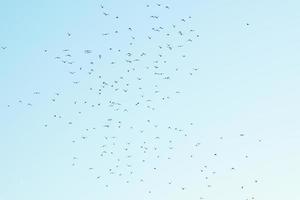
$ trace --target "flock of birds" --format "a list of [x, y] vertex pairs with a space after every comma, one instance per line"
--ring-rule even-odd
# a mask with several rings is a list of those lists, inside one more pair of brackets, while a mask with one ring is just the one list
[[[74, 137], [69, 139], [76, 150], [76, 145], [95, 149], [95, 163], [85, 163], [84, 153], [76, 152], [71, 157], [70, 167], [85, 167], [88, 172], [106, 188], [111, 188], [110, 179], [117, 178], [120, 184], [129, 184], [136, 182], [147, 185], [147, 178], [143, 177], [143, 171], [154, 176], [160, 169], [161, 163], [167, 164], [179, 156], [175, 150], [181, 148], [182, 155], [188, 162], [198, 156], [202, 141], [195, 141], [187, 138], [192, 138], [190, 130], [195, 126], [194, 122], [186, 122], [183, 127], [173, 123], [163, 124], [164, 120], [159, 120], [159, 111], [167, 104], [176, 102], [176, 98], [184, 93], [184, 87], [175, 89], [177, 79], [188, 80], [197, 76], [201, 72], [198, 66], [189, 67], [185, 63], [189, 56], [183, 52], [191, 47], [200, 36], [194, 28], [188, 28], [193, 17], [189, 16], [177, 20], [177, 23], [161, 25], [160, 20], [164, 16], [154, 15], [148, 16], [156, 26], [150, 27], [145, 26], [140, 29], [146, 29], [146, 35], [140, 34], [139, 27], [129, 26], [125, 29], [104, 31], [100, 34], [103, 40], [110, 41], [117, 37], [126, 42], [121, 48], [115, 45], [101, 51], [90, 49], [81, 49], [81, 59], [76, 60], [76, 56], [71, 48], [63, 48], [59, 54], [47, 49], [43, 50], [46, 57], [53, 59], [57, 65], [63, 65], [62, 69], [66, 70], [66, 75], [71, 80], [70, 84], [73, 89], [78, 92], [68, 104], [61, 106], [69, 108], [73, 113], [65, 113], [61, 109], [53, 110], [52, 120], [43, 124], [44, 128], [55, 127], [56, 123], [60, 123], [74, 131]], [[211, 177], [219, 173], [207, 164], [199, 166], [199, 172], [203, 177], [208, 188], [214, 187], [208, 182]], [[102, 20], [115, 19], [117, 24], [121, 16], [115, 15], [103, 5], [99, 5]], [[190, 189], [183, 183], [178, 183], [175, 174], [165, 181], [165, 185], [178, 185], [173, 189], [184, 191]], [[61, 97], [68, 96], [68, 90], [56, 93], [47, 101], [53, 105], [60, 104]], [[145, 5], [146, 9], [152, 10], [159, 9], [171, 10], [171, 6], [158, 3]], [[193, 150], [191, 154], [179, 145], [183, 142]], [[103, 120], [93, 124], [88, 120], [96, 116]], [[66, 39], [71, 40], [74, 33], [66, 32]], [[227, 170], [233, 172], [238, 170], [238, 166], [232, 166]], [[217, 151], [211, 154], [212, 159], [221, 155]], [[150, 187], [146, 190], [149, 195], [155, 192]], [[34, 91], [32, 95], [41, 95], [42, 91]], [[217, 140], [222, 141], [227, 139], [221, 135]], [[239, 190], [245, 190], [246, 185], [240, 185]], [[246, 200], [255, 199], [255, 196], [247, 196]], [[253, 178], [253, 183], [257, 184], [260, 180]], [[243, 133], [236, 136], [240, 138], [246, 137]], [[199, 199], [209, 199], [209, 197], [199, 196]], [[35, 106], [30, 101], [26, 106]], [[1, 50], [6, 50], [7, 46], [2, 46]], [[243, 158], [248, 159], [248, 153]], [[24, 103], [21, 99], [17, 103]], [[79, 63], [84, 59], [84, 64]], [[57, 54], [51, 58], [51, 54]], [[100, 162], [102, 167], [96, 164]], [[258, 143], [262, 142], [259, 138]], [[179, 62], [182, 67], [178, 66]]]

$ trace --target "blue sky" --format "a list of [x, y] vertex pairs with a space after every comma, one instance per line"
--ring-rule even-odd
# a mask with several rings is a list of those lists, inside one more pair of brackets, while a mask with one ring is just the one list
[[[8, 46], [5, 50], [0, 49], [0, 125], [0, 199], [10, 200], [67, 199], [81, 200], [112, 199], [201, 199], [252, 199], [296, 199], [300, 174], [299, 121], [300, 101], [299, 85], [300, 63], [298, 58], [300, 25], [299, 1], [286, 1], [257, 0], [251, 1], [164, 1], [159, 3], [170, 6], [170, 10], [158, 9], [154, 2], [145, 0], [109, 1], [80, 0], [75, 2], [68, 0], [39, 1], [35, 0], [23, 1], [0, 1], [0, 46]], [[173, 82], [163, 82], [146, 75], [146, 71], [141, 70], [127, 76], [132, 88], [138, 87], [135, 76], [142, 76], [145, 80], [145, 95], [152, 100], [156, 96], [149, 93], [154, 83], [160, 84], [161, 95], [172, 96], [168, 103], [157, 103], [155, 111], [132, 109], [131, 114], [117, 113], [105, 108], [97, 113], [83, 106], [84, 117], [80, 118], [75, 115], [79, 108], [73, 105], [73, 100], [95, 102], [115, 99], [133, 105], [140, 93], [131, 93], [127, 96], [116, 96], [109, 92], [99, 99], [87, 90], [97, 82], [86, 75], [70, 76], [69, 72], [87, 64], [95, 58], [85, 56], [83, 50], [90, 49], [102, 55], [104, 64], [99, 63], [95, 69], [110, 81], [123, 73], [117, 68], [108, 67], [110, 60], [121, 61], [121, 55], [108, 53], [108, 48], [127, 50], [130, 34], [126, 28], [133, 27], [136, 40], [132, 53], [146, 51], [150, 56], [158, 53], [157, 44], [179, 41], [153, 35], [153, 41], [144, 39], [145, 35], [152, 34], [150, 28], [156, 24], [148, 17], [155, 14], [161, 16], [159, 23], [165, 27], [175, 24], [182, 30], [195, 29], [199, 37], [180, 51], [165, 56], [169, 63], [164, 65], [164, 72], [170, 74]], [[114, 159], [100, 160], [98, 146], [104, 142], [103, 136], [118, 136], [118, 141], [123, 144], [129, 141], [138, 146], [144, 139], [155, 145], [151, 138], [158, 135], [167, 140], [160, 143], [162, 157], [168, 156], [168, 136], [176, 142], [171, 161], [164, 159], [156, 160], [151, 157], [146, 165], [136, 164], [134, 175], [122, 178], [104, 175], [104, 180], [99, 182], [95, 177], [115, 163]], [[79, 138], [85, 128], [100, 127], [109, 117], [121, 120], [127, 126], [135, 125], [135, 129], [97, 129], [87, 142], [78, 142], [74, 145], [71, 141]], [[190, 137], [170, 136], [166, 129], [146, 128], [144, 121], [149, 118], [160, 127], [168, 125], [183, 127]], [[71, 49], [75, 64], [70, 67], [62, 64], [53, 58], [63, 55], [63, 49]], [[210, 170], [218, 172], [207, 183], [200, 172], [204, 165], [208, 165]], [[121, 34], [105, 39], [101, 34], [118, 30]], [[133, 151], [132, 163], [138, 163], [143, 156]], [[102, 3], [110, 14], [109, 18], [105, 18], [100, 8]], [[150, 135], [143, 137], [133, 131], [144, 130]], [[72, 156], [80, 158], [76, 166], [72, 168]], [[64, 120], [56, 121], [52, 118], [54, 114], [62, 115]], [[199, 141], [202, 145], [199, 151], [192, 146]], [[155, 175], [151, 170], [154, 164], [160, 170]], [[185, 24], [179, 21], [189, 16], [193, 17]], [[195, 67], [200, 69], [190, 77], [189, 73]], [[173, 71], [177, 65], [181, 69], [178, 74]], [[170, 187], [165, 183], [172, 179], [174, 183]], [[218, 159], [212, 158], [215, 151], [219, 154]], [[147, 181], [143, 184], [139, 182], [140, 176]], [[72, 83], [77, 80], [81, 82], [78, 87]], [[227, 170], [236, 165], [236, 172]], [[116, 150], [116, 154], [123, 156], [124, 152]], [[69, 120], [75, 123], [71, 126], [66, 125]], [[143, 62], [148, 66], [153, 59]], [[32, 95], [36, 91], [40, 91], [41, 95]], [[188, 158], [190, 154], [194, 155], [193, 161]], [[244, 159], [244, 154], [249, 154], [249, 159]], [[91, 172], [88, 168], [92, 166], [96, 169]], [[120, 16], [117, 22], [112, 16]], [[173, 94], [180, 89], [181, 95]], [[213, 188], [207, 188], [207, 184], [212, 184]], [[187, 55], [186, 59], [181, 58], [182, 54]], [[56, 104], [50, 101], [56, 97]], [[258, 185], [252, 182], [258, 178]], [[239, 188], [245, 184], [245, 191]], [[147, 11], [146, 4], [152, 5]], [[130, 184], [124, 183], [130, 178]], [[73, 36], [67, 37], [69, 31]], [[188, 188], [182, 192], [181, 187]], [[222, 142], [218, 137], [224, 137]]]

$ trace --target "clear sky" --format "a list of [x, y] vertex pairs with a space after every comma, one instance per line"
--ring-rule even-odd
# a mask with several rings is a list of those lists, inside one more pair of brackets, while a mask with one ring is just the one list
[[[300, 101], [300, 62], [299, 58], [300, 12], [300, 2], [295, 0], [278, 1], [270, 0], [235, 1], [197, 0], [173, 1], [167, 0], [156, 2], [145, 0], [112, 1], [80, 0], [51, 0], [46, 1], [30, 0], [24, 1], [0, 1], [0, 71], [0, 200], [61, 200], [136, 199], [175, 200], [185, 199], [238, 200], [245, 199], [278, 200], [299, 198], [300, 162], [300, 129], [299, 125]], [[87, 73], [102, 75], [109, 84], [124, 74], [124, 82], [130, 83], [128, 95], [106, 90], [101, 96], [91, 92], [99, 88], [102, 83]], [[153, 67], [155, 59], [168, 60], [155, 72], [162, 72], [171, 77], [170, 81], [154, 77], [145, 67]], [[192, 42], [185, 42], [184, 47], [171, 51], [158, 49], [158, 45], [179, 45], [183, 43], [177, 31], [182, 30], [186, 39], [193, 38]], [[134, 64], [135, 70], [123, 61], [128, 51], [132, 52], [134, 59], [143, 52], [147, 53], [146, 59]], [[121, 109], [128, 108], [129, 113], [116, 111], [106, 104], [110, 101], [122, 102]], [[109, 118], [115, 123], [122, 120], [122, 128], [103, 128]], [[153, 101], [148, 105], [155, 107], [154, 111], [145, 107], [141, 100], [141, 94]], [[106, 152], [114, 152], [113, 156], [101, 157], [101, 144], [107, 144]], [[144, 155], [139, 149], [145, 140], [150, 150]], [[75, 62], [72, 64], [63, 64], [56, 56]], [[158, 34], [150, 28], [159, 26], [164, 28]], [[123, 157], [118, 169], [114, 168], [118, 157]], [[153, 94], [155, 84], [159, 85], [160, 94]], [[128, 153], [123, 151], [129, 141], [131, 146]], [[173, 132], [175, 128], [184, 129], [183, 133]], [[161, 35], [170, 31], [171, 39]], [[101, 108], [87, 107], [99, 103]], [[85, 54], [83, 50], [92, 50], [92, 54]], [[111, 175], [108, 171], [111, 167], [116, 174]], [[152, 15], [159, 16], [159, 20], [151, 19]], [[65, 58], [68, 53], [72, 54], [72, 58]], [[140, 106], [134, 106], [137, 101], [141, 101]], [[116, 135], [116, 146], [112, 146], [113, 142]], [[172, 24], [176, 24], [176, 31], [172, 29]], [[105, 17], [102, 12], [106, 12], [110, 15]], [[156, 58], [162, 52], [163, 58]], [[158, 147], [157, 153], [151, 149]], [[146, 163], [141, 163], [141, 159], [146, 159]], [[100, 53], [103, 60], [97, 59]], [[136, 77], [142, 78], [141, 84]], [[152, 40], [146, 39], [151, 34]], [[129, 41], [135, 44], [128, 46]]]

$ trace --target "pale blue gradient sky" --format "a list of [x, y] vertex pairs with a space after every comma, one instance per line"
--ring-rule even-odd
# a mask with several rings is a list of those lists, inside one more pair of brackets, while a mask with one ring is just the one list
[[[172, 161], [174, 168], [163, 171], [158, 179], [170, 176], [171, 172], [180, 173], [179, 163], [188, 168], [187, 173], [180, 176], [181, 182], [186, 183], [188, 190], [184, 193], [176, 188], [165, 190], [146, 169], [140, 169], [140, 174], [153, 182], [153, 194], [149, 196], [144, 186], [136, 182], [126, 186], [119, 184], [118, 180], [110, 180], [111, 184], [120, 187], [106, 189], [91, 176], [85, 166], [73, 169], [70, 165], [73, 154], [85, 155], [84, 164], [96, 162], [92, 147], [83, 145], [75, 149], [70, 142], [76, 131], [59, 124], [46, 129], [40, 125], [49, 121], [53, 111], [62, 110], [65, 115], [72, 116], [72, 107], [63, 105], [71, 101], [78, 92], [71, 83], [72, 79], [67, 75], [68, 69], [64, 69], [52, 59], [65, 48], [70, 48], [79, 54], [84, 49], [96, 49], [101, 52], [111, 46], [125, 47], [124, 41], [105, 42], [100, 35], [106, 31], [125, 28], [131, 25], [139, 28], [137, 35], [143, 34], [149, 14], [145, 14], [145, 5], [150, 2], [145, 0], [113, 1], [102, 2], [106, 7], [120, 17], [120, 24], [115, 24], [103, 18], [99, 6], [99, 1], [89, 0], [61, 0], [43, 1], [33, 0], [23, 1], [12, 0], [0, 2], [0, 46], [7, 46], [7, 50], [0, 50], [0, 87], [1, 91], [0, 106], [0, 200], [36, 200], [71, 199], [75, 200], [118, 199], [152, 199], [161, 200], [198, 199], [202, 196], [215, 200], [245, 199], [245, 193], [262, 200], [297, 199], [299, 195], [300, 165], [300, 129], [299, 125], [300, 101], [300, 62], [299, 58], [300, 12], [300, 2], [295, 0], [285, 1], [258, 0], [246, 1], [229, 0], [217, 1], [206, 0], [164, 1], [172, 7], [168, 13], [156, 12], [165, 16], [163, 23], [170, 24], [191, 15], [192, 19], [191, 25], [201, 37], [184, 51], [189, 56], [187, 67], [199, 66], [200, 70], [196, 76], [174, 76], [176, 85], [167, 86], [163, 89], [181, 88], [185, 92], [169, 104], [157, 106], [157, 123], [185, 124], [192, 121], [196, 124], [191, 130], [205, 145], [203, 155], [194, 160], [195, 166], [183, 161], [180, 156]], [[209, 190], [197, 181], [197, 168], [200, 162], [209, 163], [220, 173], [212, 182], [216, 188]], [[251, 180], [256, 177], [262, 181], [257, 185], [249, 184], [246, 192], [238, 191], [239, 184], [245, 180]], [[237, 163], [241, 170], [238, 178], [223, 170], [232, 163]], [[239, 163], [233, 155], [243, 151], [251, 153], [251, 160]], [[223, 152], [223, 160], [215, 163], [207, 159], [207, 155], [214, 151]], [[49, 99], [58, 91], [64, 94], [58, 107], [51, 104]], [[179, 143], [176, 151], [178, 155], [183, 154], [179, 149], [188, 149], [184, 140]], [[19, 98], [26, 102], [31, 102], [35, 105], [31, 108], [17, 104]], [[87, 119], [91, 125], [98, 120], [102, 120], [102, 116], [96, 115]], [[216, 139], [220, 136], [227, 138], [226, 144], [219, 144]], [[247, 135], [246, 140], [236, 137], [242, 131]], [[170, 59], [170, 66], [178, 64], [175, 57]], [[35, 90], [42, 91], [41, 95], [37, 97], [31, 94]], [[152, 50], [146, 40], [141, 47]], [[162, 161], [159, 165], [163, 169], [169, 166]], [[139, 120], [133, 115], [127, 122]], [[67, 31], [72, 33], [71, 39], [66, 37]], [[103, 119], [110, 114], [107, 110], [103, 115]], [[257, 139], [262, 139], [263, 143], [257, 145]], [[43, 52], [44, 48], [49, 50], [47, 55]], [[98, 167], [106, 164], [97, 162]]]

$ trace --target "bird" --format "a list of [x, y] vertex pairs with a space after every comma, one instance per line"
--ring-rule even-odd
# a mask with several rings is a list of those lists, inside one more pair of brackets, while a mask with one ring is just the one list
[[[247, 159], [251, 152], [245, 153], [242, 148], [235, 152], [239, 156], [228, 159], [228, 163], [222, 161], [226, 159], [226, 149], [222, 151], [218, 149], [225, 148], [231, 149], [239, 144], [228, 143], [227, 136], [222, 131], [214, 135], [210, 132], [206, 133], [200, 127], [206, 124], [205, 113], [198, 112], [202, 105], [192, 103], [194, 96], [201, 97], [201, 86], [194, 83], [195, 79], [203, 80], [199, 74], [205, 75], [204, 67], [198, 59], [191, 59], [189, 52], [198, 47], [197, 40], [200, 36], [195, 25], [194, 19], [185, 13], [184, 17], [173, 11], [175, 7], [161, 2], [142, 5], [140, 18], [144, 20], [140, 26], [136, 21], [123, 19], [122, 14], [101, 4], [100, 17], [102, 25], [97, 21], [91, 24], [97, 28], [86, 29], [83, 34], [87, 34], [88, 40], [83, 39], [79, 41], [72, 37], [72, 45], [68, 47], [70, 40], [62, 36], [66, 42], [57, 43], [57, 51], [43, 48], [38, 50], [43, 53], [43, 58], [50, 56], [52, 71], [62, 73], [57, 76], [41, 77], [42, 81], [49, 82], [49, 88], [43, 90], [39, 87], [35, 87], [37, 91], [31, 92], [29, 98], [22, 97], [15, 99], [15, 103], [7, 104], [8, 110], [12, 110], [16, 107], [27, 107], [26, 112], [32, 114], [33, 110], [45, 107], [45, 112], [39, 113], [34, 121], [41, 121], [39, 125], [45, 128], [45, 133], [54, 133], [44, 137], [48, 142], [48, 136], [53, 138], [50, 142], [64, 143], [65, 139], [72, 147], [63, 154], [71, 152], [68, 161], [67, 167], [71, 169], [74, 176], [84, 175], [89, 176], [104, 188], [118, 190], [111, 182], [115, 181], [118, 187], [138, 186], [145, 187], [144, 193], [148, 195], [157, 193], [151, 184], [170, 189], [172, 193], [180, 192], [189, 193], [190, 187], [181, 178], [193, 179], [197, 187], [202, 186], [209, 191], [215, 189], [210, 181], [223, 177], [218, 168], [229, 176], [242, 172], [243, 162], [251, 162]], [[247, 141], [251, 134], [238, 133], [233, 136], [237, 143]], [[76, 31], [71, 33], [64, 30], [68, 37], [76, 36]], [[244, 189], [246, 186], [237, 185], [234, 189]], [[202, 123], [197, 123], [193, 117], [198, 120], [205, 119]], [[135, 5], [127, 8], [131, 10], [140, 5]], [[134, 17], [126, 7], [125, 12]], [[91, 36], [89, 32], [94, 32], [97, 37]], [[63, 137], [58, 137], [56, 133], [62, 133]], [[258, 146], [256, 137], [254, 150]], [[257, 179], [252, 178], [253, 183], [258, 183]], [[199, 191], [197, 198], [203, 199]], [[212, 162], [216, 166], [209, 166]], [[194, 93], [191, 97], [188, 92]], [[98, 9], [100, 4], [95, 4]]]

